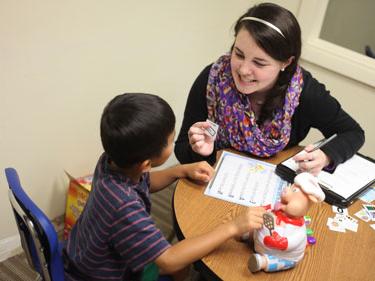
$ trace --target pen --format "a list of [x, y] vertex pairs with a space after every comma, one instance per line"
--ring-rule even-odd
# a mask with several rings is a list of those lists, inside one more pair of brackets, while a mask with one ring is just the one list
[[319, 149], [328, 143], [332, 140], [338, 135], [336, 133], [334, 134], [328, 138], [323, 140], [316, 145], [310, 152], [312, 152], [318, 149]]

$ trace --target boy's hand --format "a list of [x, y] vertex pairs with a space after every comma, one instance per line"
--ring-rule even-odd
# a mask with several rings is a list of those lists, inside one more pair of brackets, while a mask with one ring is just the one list
[[232, 221], [234, 225], [235, 229], [235, 238], [240, 238], [243, 234], [253, 230], [256, 229], [260, 229], [263, 225], [263, 214], [267, 211], [262, 207], [249, 207], [245, 213], [239, 216]]
[[186, 177], [196, 181], [207, 182], [211, 179], [214, 174], [214, 170], [212, 166], [210, 165], [205, 161], [200, 161], [202, 162], [198, 162], [184, 165], [186, 176]]

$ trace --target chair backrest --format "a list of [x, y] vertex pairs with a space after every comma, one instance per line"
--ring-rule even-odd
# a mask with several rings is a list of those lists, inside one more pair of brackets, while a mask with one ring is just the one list
[[64, 281], [64, 271], [62, 253], [57, 234], [54, 227], [49, 219], [28, 196], [24, 191], [21, 185], [17, 171], [13, 168], [6, 168], [5, 172], [9, 187], [9, 199], [14, 213], [20, 236], [22, 246], [30, 266], [34, 268], [40, 275], [43, 281]]

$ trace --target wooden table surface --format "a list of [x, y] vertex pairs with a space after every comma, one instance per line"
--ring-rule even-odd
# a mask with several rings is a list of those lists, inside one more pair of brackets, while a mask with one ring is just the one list
[[[359, 220], [358, 232], [352, 232], [348, 230], [344, 233], [331, 231], [326, 224], [329, 217], [335, 217], [331, 206], [324, 202], [313, 205], [308, 214], [313, 220], [308, 227], [313, 229], [317, 244], [307, 247], [303, 260], [294, 268], [290, 270], [273, 273], [258, 272], [253, 274], [247, 269], [247, 261], [252, 250], [246, 243], [238, 242], [233, 239], [229, 240], [209, 255], [203, 258], [198, 264], [204, 276], [227, 281], [260, 280], [341, 280], [360, 281], [364, 280], [375, 281], [375, 230], [370, 227], [371, 222], [366, 222]], [[204, 195], [205, 186], [201, 186], [182, 178], [177, 184], [173, 200], [173, 207], [175, 222], [179, 236], [187, 238], [196, 236], [204, 233], [244, 211], [246, 207]], [[279, 163], [301, 149], [297, 147], [280, 153], [266, 161], [275, 164]], [[351, 216], [362, 208], [359, 200], [347, 209]]]

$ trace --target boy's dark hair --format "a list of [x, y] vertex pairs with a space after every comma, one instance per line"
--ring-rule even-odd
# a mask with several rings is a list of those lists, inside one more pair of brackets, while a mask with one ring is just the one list
[[118, 167], [125, 168], [160, 155], [164, 147], [166, 147], [168, 142], [168, 138], [175, 128], [175, 116], [171, 108], [167, 102], [161, 98], [155, 95], [139, 93], [126, 93], [117, 96], [110, 101], [105, 108], [101, 118], [100, 131], [103, 148], [110, 158]]

